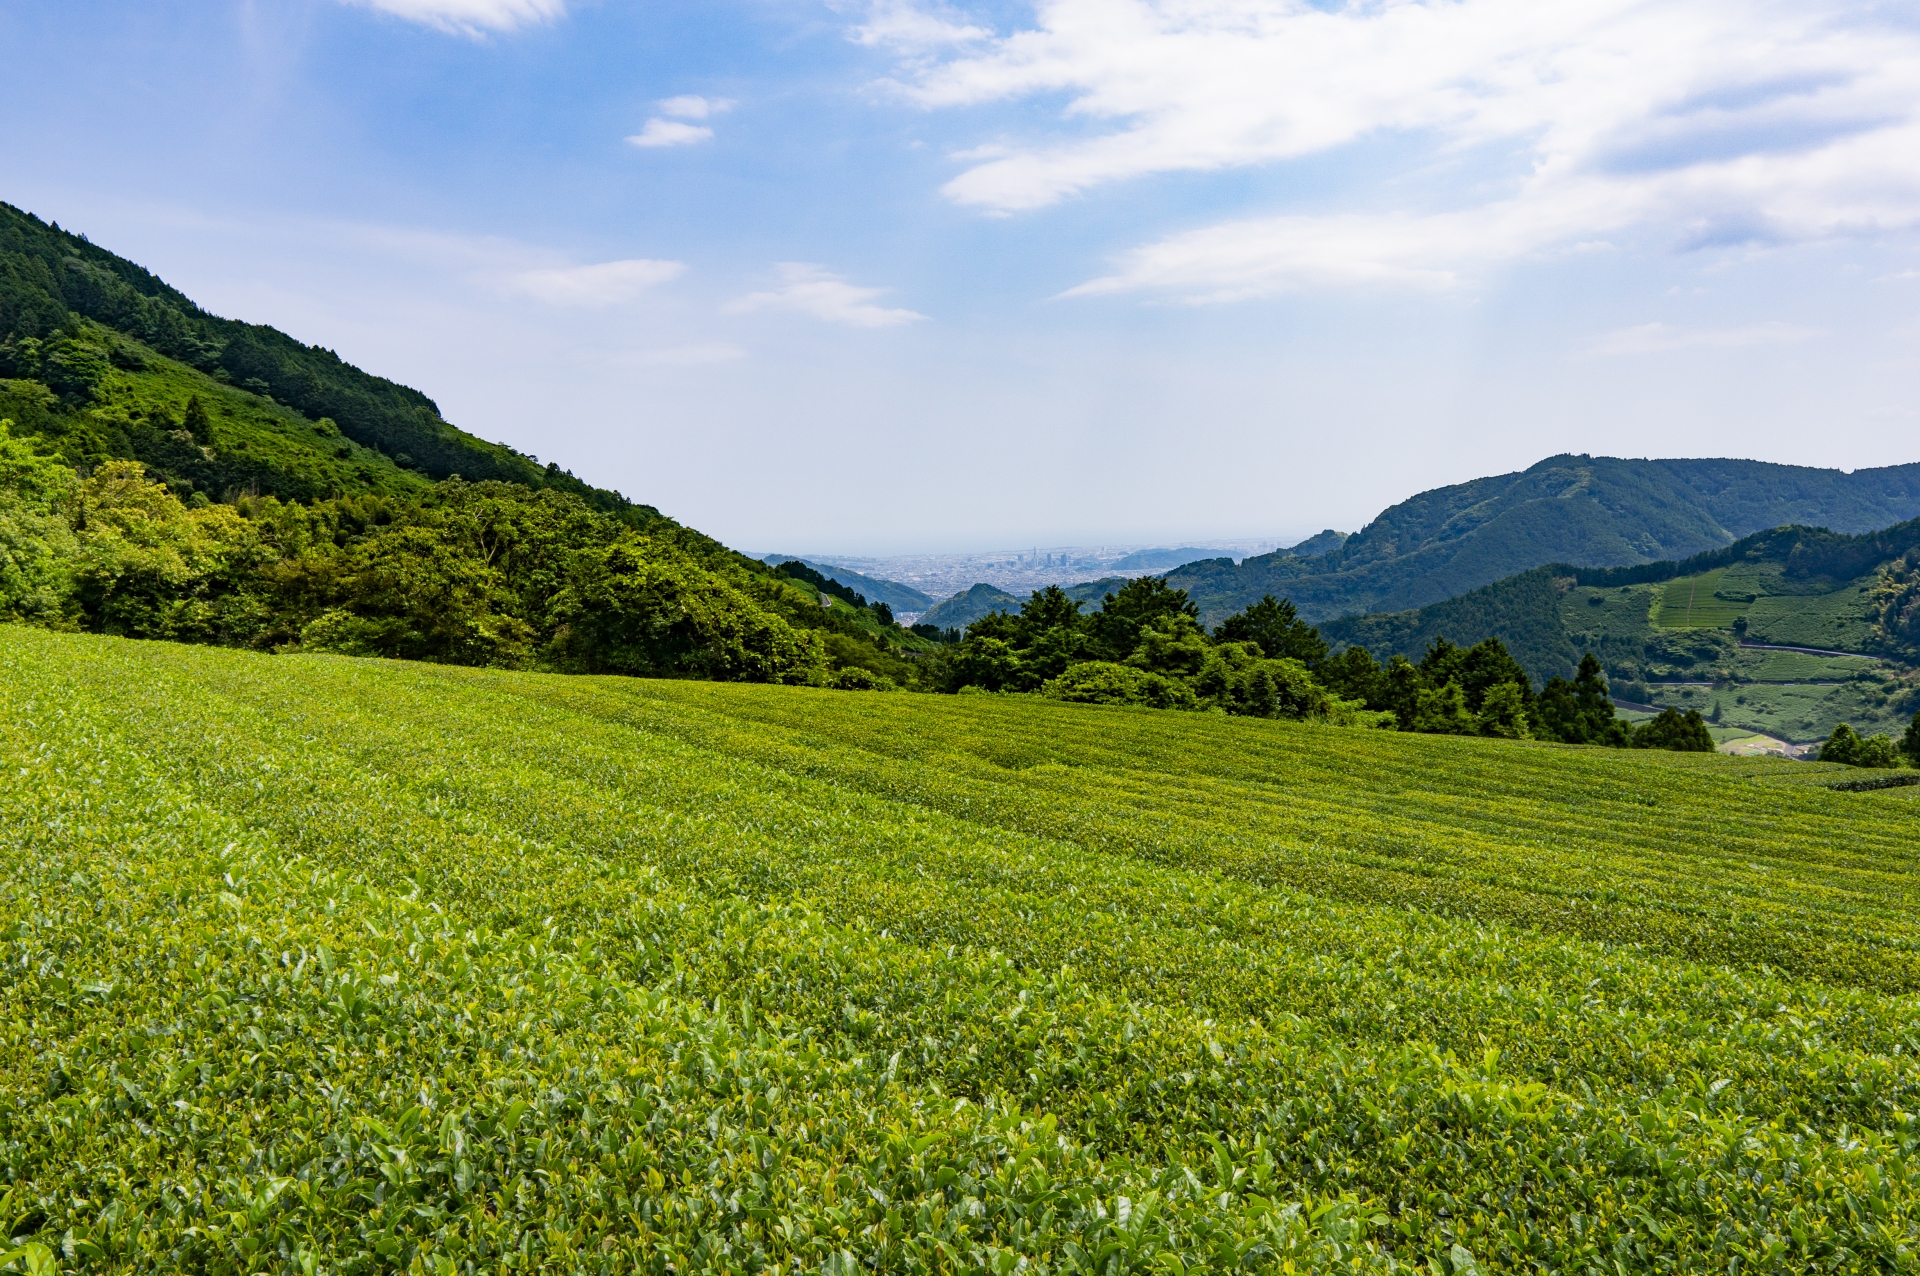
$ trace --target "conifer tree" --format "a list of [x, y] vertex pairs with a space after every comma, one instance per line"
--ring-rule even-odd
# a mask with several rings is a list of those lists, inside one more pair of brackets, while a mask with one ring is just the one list
[[195, 395], [190, 398], [185, 410], [181, 424], [181, 428], [191, 435], [196, 442], [204, 445], [211, 441], [211, 423], [210, 418], [199, 397]]

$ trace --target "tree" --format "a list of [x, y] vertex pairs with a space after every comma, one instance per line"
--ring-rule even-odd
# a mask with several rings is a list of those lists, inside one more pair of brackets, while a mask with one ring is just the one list
[[1381, 710], [1389, 708], [1389, 680], [1386, 672], [1374, 660], [1365, 647], [1354, 645], [1322, 661], [1314, 671], [1317, 678], [1330, 691], [1344, 699], [1364, 702], [1370, 709]]
[[[1821, 751], [1819, 761], [1840, 763], [1858, 767], [1891, 768], [1899, 766], [1904, 743], [1898, 745], [1885, 733], [1862, 739], [1849, 723], [1841, 723], [1836, 726]], [[1910, 727], [1908, 736], [1915, 734]]]
[[1633, 747], [1666, 749], [1676, 751], [1713, 752], [1715, 747], [1711, 734], [1698, 710], [1690, 710], [1684, 715], [1669, 706], [1657, 716], [1634, 729], [1631, 742]]
[[1557, 677], [1550, 680], [1537, 699], [1536, 720], [1541, 737], [1562, 742], [1624, 747], [1632, 743], [1632, 733], [1615, 711], [1599, 660], [1590, 651], [1582, 659], [1573, 683]]
[[1118, 591], [1105, 595], [1101, 610], [1085, 618], [1086, 628], [1098, 653], [1107, 660], [1118, 662], [1132, 654], [1139, 641], [1141, 630], [1156, 621], [1180, 615], [1197, 621], [1198, 609], [1184, 590], [1168, 588], [1163, 578], [1148, 576], [1131, 581]]
[[1579, 713], [1589, 742], [1623, 748], [1630, 743], [1630, 734], [1627, 724], [1616, 714], [1600, 662], [1591, 651], [1583, 655], [1573, 686]]
[[1512, 739], [1531, 739], [1530, 725], [1520, 685], [1513, 682], [1507, 682], [1488, 690], [1478, 715], [1481, 735]]
[[210, 418], [198, 395], [192, 395], [189, 400], [184, 413], [180, 428], [190, 434], [196, 443], [204, 445], [212, 441], [212, 430]]
[[1862, 740], [1856, 766], [1892, 769], [1900, 765], [1900, 755], [1898, 747], [1890, 737], [1884, 734], [1877, 734]]
[[1471, 735], [1478, 733], [1479, 723], [1468, 707], [1464, 692], [1459, 683], [1451, 681], [1440, 687], [1423, 689], [1419, 693], [1411, 730], [1419, 733]]
[[1819, 760], [1856, 766], [1862, 743], [1851, 723], [1842, 722], [1836, 726], [1822, 748]]
[[1555, 677], [1550, 679], [1537, 698], [1537, 725], [1542, 738], [1573, 744], [1590, 743], [1574, 687], [1565, 678]]
[[1920, 711], [1916, 711], [1914, 716], [1902, 738], [1901, 747], [1911, 765], [1920, 768]]
[[1420, 697], [1426, 686], [1420, 671], [1403, 656], [1395, 656], [1385, 673], [1386, 687], [1385, 703], [1377, 707], [1395, 712], [1401, 731], [1414, 731], [1418, 729], [1415, 724], [1420, 709]]
[[1296, 608], [1290, 600], [1277, 600], [1270, 594], [1220, 623], [1213, 632], [1214, 639], [1223, 642], [1254, 642], [1268, 659], [1292, 658], [1312, 668], [1326, 658], [1329, 648], [1317, 630], [1299, 619]]
[[825, 650], [818, 634], [795, 629], [747, 595], [736, 580], [679, 552], [675, 547], [630, 532], [611, 544], [576, 553], [567, 582], [551, 603], [549, 624], [554, 636], [544, 655], [562, 671], [795, 683], [819, 682], [826, 674]]
[[1424, 654], [1418, 666], [1419, 671], [1428, 686], [1437, 688], [1458, 680], [1467, 656], [1465, 652], [1442, 636], [1435, 638]]
[[61, 623], [68, 610], [78, 539], [65, 513], [75, 498], [78, 481], [75, 472], [54, 460], [37, 454], [25, 441], [12, 437], [9, 421], [0, 418], [0, 619]]
[[1192, 689], [1183, 682], [1149, 671], [1109, 662], [1090, 661], [1076, 664], [1045, 684], [1042, 690], [1047, 697], [1075, 703], [1144, 705], [1156, 708], [1199, 708], [1200, 704]]
[[1006, 689], [1018, 680], [1022, 668], [1018, 654], [1011, 644], [1001, 638], [975, 634], [970, 627], [969, 636], [954, 649], [951, 664], [954, 687], [972, 686], [991, 691]]
[[1209, 650], [1205, 634], [1190, 614], [1177, 612], [1159, 618], [1140, 629], [1137, 646], [1123, 663], [1163, 674], [1190, 677], [1199, 673], [1208, 661]]
[[1072, 599], [1057, 585], [1052, 585], [1033, 593], [1022, 605], [1016, 624], [1016, 631], [1020, 646], [1030, 645], [1048, 631], [1059, 628], [1078, 629], [1081, 620], [1080, 611], [1083, 604]]

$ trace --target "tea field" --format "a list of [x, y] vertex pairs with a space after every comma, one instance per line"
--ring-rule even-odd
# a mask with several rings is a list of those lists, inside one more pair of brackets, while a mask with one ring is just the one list
[[1388, 1272], [1920, 1272], [1920, 812], [1909, 789], [1840, 793], [1825, 782], [1863, 773], [1788, 762], [1422, 736], [990, 696], [936, 697], [537, 675], [140, 643], [0, 627], [0, 1211], [15, 1271], [379, 1272]]

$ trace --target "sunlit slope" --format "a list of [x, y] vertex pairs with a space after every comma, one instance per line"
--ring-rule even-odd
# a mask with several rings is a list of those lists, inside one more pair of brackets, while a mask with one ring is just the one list
[[0, 1129], [13, 1234], [69, 1245], [94, 1267], [193, 1269], [405, 1268], [666, 1269], [1006, 1270], [1328, 1269], [1585, 1269], [1902, 1270], [1920, 1243], [1915, 1000], [1915, 949], [1912, 792], [1833, 793], [1812, 766], [1374, 733], [976, 697], [932, 698], [535, 676], [131, 643], [0, 628]]

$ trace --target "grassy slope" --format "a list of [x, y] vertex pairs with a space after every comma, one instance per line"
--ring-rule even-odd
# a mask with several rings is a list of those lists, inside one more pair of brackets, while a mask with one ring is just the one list
[[[183, 494], [198, 489], [214, 501], [246, 492], [307, 501], [360, 492], [401, 495], [423, 491], [431, 482], [424, 474], [401, 468], [379, 450], [366, 447], [265, 396], [240, 389], [94, 324], [85, 324], [83, 334], [136, 359], [138, 368], [110, 366], [94, 400], [83, 407], [65, 403], [33, 381], [0, 381], [0, 418], [12, 418], [20, 433], [38, 435], [54, 446], [71, 465], [96, 465], [115, 456], [137, 459]], [[176, 429], [192, 397], [200, 398], [212, 421], [212, 437], [203, 446]]]
[[[1920, 940], [1907, 795], [1824, 791], [1817, 766], [1420, 737], [978, 697], [924, 701], [762, 687], [533, 676], [144, 644], [1, 629], [0, 939], [0, 1136], [20, 1232], [75, 1233], [116, 1264], [153, 1245], [163, 1266], [213, 1246], [314, 1246], [327, 1255], [528, 1251], [552, 1269], [693, 1264], [703, 1231], [770, 1262], [817, 1265], [832, 1251], [901, 1269], [912, 1237], [942, 1236], [984, 1268], [992, 1245], [1066, 1262], [1060, 1229], [1096, 1240], [1116, 1194], [1155, 1198], [1182, 1229], [1265, 1227], [1275, 1203], [1349, 1193], [1372, 1204], [1296, 1235], [1302, 1267], [1327, 1267], [1341, 1238], [1353, 1269], [1468, 1250], [1490, 1269], [1585, 1265], [1614, 1253], [1701, 1270], [1784, 1239], [1772, 1267], [1897, 1270], [1920, 1238], [1920, 1182], [1905, 1160], [1920, 1083], [1903, 1054], [1920, 1028]], [[1060, 1129], [995, 1122], [1011, 1101]]]

